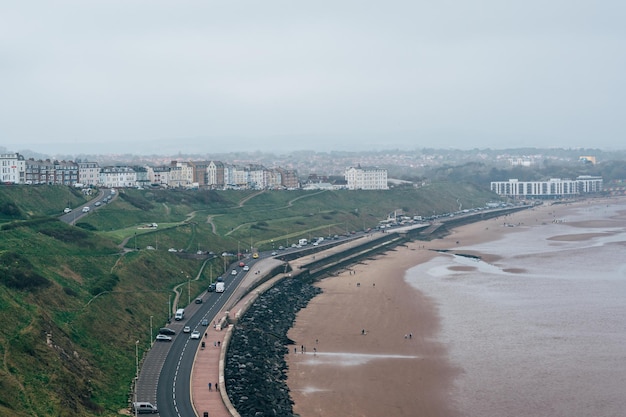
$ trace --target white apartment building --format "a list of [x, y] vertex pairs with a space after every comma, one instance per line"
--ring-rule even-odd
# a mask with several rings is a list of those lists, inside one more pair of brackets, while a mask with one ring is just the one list
[[262, 189], [266, 188], [265, 175], [264, 176], [265, 171], [264, 167], [257, 165], [251, 165], [248, 170], [249, 171], [248, 178], [248, 187], [256, 189]]
[[544, 198], [571, 197], [586, 193], [602, 192], [603, 184], [602, 177], [580, 176], [574, 180], [553, 178], [546, 181], [519, 181], [516, 179], [511, 179], [504, 181], [491, 182], [491, 191], [495, 192], [496, 194], [514, 198]]
[[78, 178], [79, 176], [78, 182], [87, 186], [97, 186], [99, 181], [100, 173], [100, 168], [98, 162], [77, 162], [79, 171]]
[[190, 163], [181, 161], [172, 161], [170, 166], [169, 179], [167, 183], [169, 187], [187, 187], [193, 184], [194, 171], [193, 167]]
[[250, 171], [241, 167], [234, 165], [224, 164], [224, 178], [225, 186], [232, 188], [247, 188], [249, 183], [249, 173]]
[[112, 188], [123, 187], [137, 187], [137, 176], [135, 171], [129, 167], [121, 166], [123, 167], [105, 167], [101, 168], [99, 180], [99, 184], [104, 187]]
[[23, 156], [18, 153], [9, 153], [5, 154], [0, 154], [0, 182], [5, 183], [12, 183], [17, 184], [25, 182], [25, 161]]
[[388, 190], [387, 175], [387, 170], [374, 167], [369, 167], [363, 168], [359, 165], [358, 167], [351, 167], [345, 170], [344, 176], [347, 183], [347, 188], [350, 190]]

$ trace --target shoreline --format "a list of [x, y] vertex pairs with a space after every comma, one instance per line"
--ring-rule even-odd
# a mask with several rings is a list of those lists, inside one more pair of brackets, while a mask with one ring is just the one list
[[[489, 263], [497, 262], [498, 256], [469, 249], [473, 245], [498, 239], [506, 234], [559, 221], [569, 208], [614, 201], [616, 199], [597, 199], [554, 205], [544, 205], [498, 218], [465, 225], [453, 230], [445, 237], [429, 241], [415, 241], [355, 265], [335, 276], [326, 278], [315, 284], [324, 290], [297, 314], [296, 321], [287, 336], [299, 345], [305, 346], [305, 353], [292, 351], [285, 357], [289, 368], [287, 381], [294, 403], [294, 413], [303, 417], [344, 415], [369, 416], [392, 414], [396, 416], [414, 416], [418, 409], [420, 414], [453, 417], [462, 415], [451, 396], [454, 379], [463, 372], [451, 364], [446, 349], [437, 338], [440, 327], [437, 304], [405, 281], [404, 275], [408, 269], [440, 255], [440, 251], [478, 258]], [[590, 237], [582, 235], [574, 238], [585, 239]]]

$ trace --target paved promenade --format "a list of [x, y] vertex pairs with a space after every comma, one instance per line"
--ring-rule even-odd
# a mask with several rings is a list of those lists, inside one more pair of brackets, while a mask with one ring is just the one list
[[281, 275], [259, 286], [258, 291], [249, 290], [272, 271], [276, 266], [284, 264], [284, 262], [269, 258], [257, 262], [238, 288], [231, 296], [224, 309], [214, 317], [203, 338], [204, 348], [199, 344], [191, 376], [191, 388], [192, 402], [198, 416], [203, 417], [205, 412], [211, 417], [229, 417], [238, 415], [228, 400], [224, 387], [224, 381], [220, 371], [220, 361], [224, 361], [225, 351], [224, 346], [228, 333], [227, 315], [233, 318], [255, 299], [259, 292], [272, 285], [276, 279], [283, 278]]

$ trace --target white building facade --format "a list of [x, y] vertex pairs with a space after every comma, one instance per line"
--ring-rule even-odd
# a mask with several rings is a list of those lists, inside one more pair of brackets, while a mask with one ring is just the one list
[[507, 181], [501, 181], [491, 182], [491, 190], [499, 195], [515, 198], [564, 198], [577, 196], [581, 194], [602, 192], [603, 186], [603, 181], [601, 177], [581, 176], [574, 180], [553, 178], [546, 181], [519, 181], [516, 179], [510, 179]]
[[19, 184], [25, 182], [25, 161], [23, 156], [18, 153], [10, 153], [6, 154], [0, 154], [0, 182], [5, 183], [10, 183]]
[[103, 167], [100, 172], [99, 182], [101, 186], [109, 188], [126, 187], [137, 187], [137, 176], [135, 171], [129, 167], [121, 166], [123, 167]]
[[79, 177], [78, 182], [87, 186], [97, 186], [99, 181], [100, 173], [100, 168], [98, 162], [79, 162], [78, 165], [79, 172], [78, 177]]
[[357, 167], [351, 167], [345, 170], [344, 176], [347, 183], [347, 188], [350, 190], [388, 190], [387, 174], [387, 170], [373, 167], [369, 168], [363, 168], [359, 166]]

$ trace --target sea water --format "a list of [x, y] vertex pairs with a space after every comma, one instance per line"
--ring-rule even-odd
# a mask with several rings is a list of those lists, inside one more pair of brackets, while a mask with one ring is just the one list
[[626, 221], [616, 219], [623, 206], [602, 204], [569, 211], [566, 217], [552, 222], [524, 225], [497, 241], [472, 246], [470, 250], [500, 256], [493, 264], [466, 257], [443, 254], [408, 271], [406, 277], [409, 283], [436, 301], [442, 325], [439, 337], [447, 348], [452, 364], [461, 370], [450, 396], [461, 415], [472, 417], [503, 417], [507, 416], [550, 417], [626, 416]]

